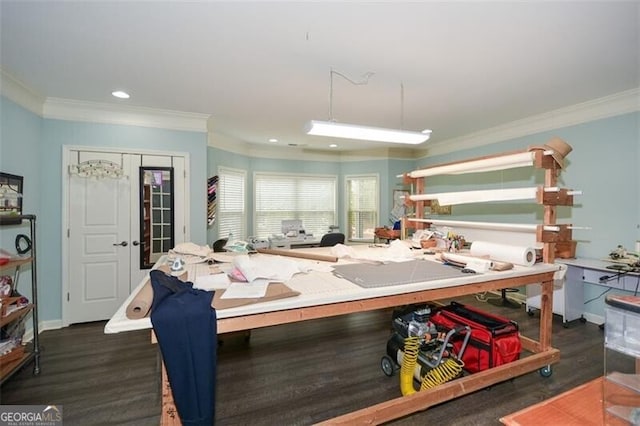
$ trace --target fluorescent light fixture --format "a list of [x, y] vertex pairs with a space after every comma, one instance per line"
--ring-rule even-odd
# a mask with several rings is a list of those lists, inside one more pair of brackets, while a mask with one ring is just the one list
[[340, 123], [329, 121], [323, 121], [311, 120], [305, 127], [305, 132], [310, 135], [333, 137], [393, 143], [408, 144], [419, 144], [427, 141], [430, 137], [432, 131], [427, 129], [421, 132], [417, 132], [374, 127]]
[[120, 90], [112, 92], [112, 94], [113, 96], [121, 99], [129, 99], [130, 97], [131, 96], [127, 93], [123, 91], [118, 91]]

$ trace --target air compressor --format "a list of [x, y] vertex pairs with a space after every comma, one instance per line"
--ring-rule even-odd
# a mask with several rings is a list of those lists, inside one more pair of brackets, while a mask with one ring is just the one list
[[[381, 368], [384, 374], [391, 377], [396, 369], [400, 369], [400, 385], [403, 396], [416, 392], [413, 383], [414, 379], [420, 382], [420, 390], [429, 389], [459, 377], [462, 375], [464, 364], [461, 359], [472, 332], [468, 326], [464, 326], [448, 330], [441, 330], [430, 320], [432, 308], [428, 305], [405, 308], [400, 312], [394, 312], [392, 323], [393, 332], [386, 345], [386, 353], [381, 359]], [[463, 342], [458, 353], [454, 352], [450, 339], [459, 334], [463, 335]]]

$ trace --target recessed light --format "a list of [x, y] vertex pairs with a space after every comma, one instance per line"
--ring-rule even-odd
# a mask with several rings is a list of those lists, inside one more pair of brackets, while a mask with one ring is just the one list
[[335, 144], [330, 144], [329, 147], [334, 148], [335, 148], [339, 145]]
[[116, 91], [112, 92], [112, 94], [113, 96], [121, 99], [129, 99], [130, 97], [131, 96], [127, 93], [123, 91]]
[[278, 142], [278, 139], [274, 138], [270, 138], [268, 141], [273, 143]]

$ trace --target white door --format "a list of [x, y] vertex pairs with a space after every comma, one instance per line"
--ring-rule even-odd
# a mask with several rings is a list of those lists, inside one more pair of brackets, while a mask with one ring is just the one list
[[[110, 178], [82, 177], [76, 174], [69, 174], [69, 181], [69, 290], [67, 296], [67, 303], [69, 323], [84, 322], [110, 318], [130, 292], [130, 218], [131, 214], [130, 195], [130, 182], [125, 178]], [[121, 166], [126, 177], [131, 175], [129, 158], [116, 153], [80, 153], [76, 155], [73, 163], [95, 160], [110, 161]]]
[[102, 320], [110, 318], [149, 271], [141, 267], [140, 166], [174, 167], [174, 244], [184, 242], [187, 229], [185, 219], [188, 206], [184, 201], [186, 190], [185, 157], [181, 156], [110, 152], [68, 151], [68, 163], [71, 167], [89, 161], [98, 167], [110, 164], [121, 167], [123, 176], [119, 178], [82, 176], [71, 172], [68, 177], [68, 261], [66, 279], [68, 284], [63, 316], [65, 324]]

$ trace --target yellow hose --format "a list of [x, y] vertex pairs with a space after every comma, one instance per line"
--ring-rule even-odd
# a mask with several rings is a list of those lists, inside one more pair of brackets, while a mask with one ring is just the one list
[[416, 392], [413, 385], [413, 373], [416, 365], [419, 352], [420, 340], [418, 336], [409, 336], [404, 341], [403, 359], [400, 374], [400, 388], [403, 396], [410, 395]]
[[448, 358], [441, 364], [427, 372], [422, 378], [420, 390], [426, 390], [447, 382], [457, 377], [461, 372], [464, 365], [462, 362], [451, 358]]
[[[420, 341], [419, 337], [411, 336], [404, 340], [403, 360], [400, 372], [400, 388], [403, 396], [410, 395], [416, 392], [413, 385], [414, 373], [418, 357], [420, 345]], [[458, 377], [461, 372], [464, 365], [463, 361], [448, 358], [443, 363], [432, 369], [422, 378], [420, 390], [424, 390], [429, 389]]]

